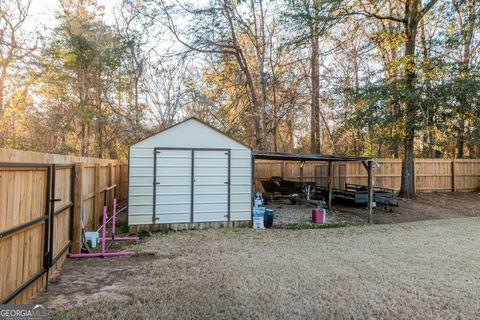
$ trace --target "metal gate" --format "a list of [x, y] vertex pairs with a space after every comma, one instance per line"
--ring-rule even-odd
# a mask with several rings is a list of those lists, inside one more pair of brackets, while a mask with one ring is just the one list
[[231, 221], [230, 206], [231, 190], [231, 149], [209, 148], [154, 148], [153, 210], [152, 223], [174, 223], [190, 222]]
[[35, 281], [46, 274], [45, 286], [48, 290], [49, 270], [63, 255], [70, 248], [73, 237], [73, 219], [75, 176], [75, 166], [70, 164], [18, 163], [0, 163], [0, 201], [3, 205], [0, 209], [0, 241], [3, 256], [0, 260], [0, 268], [5, 275], [9, 269], [8, 281], [0, 289], [0, 303], [8, 303]]

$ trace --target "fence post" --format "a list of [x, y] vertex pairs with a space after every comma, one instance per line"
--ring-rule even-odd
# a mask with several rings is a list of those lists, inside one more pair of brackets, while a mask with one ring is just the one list
[[114, 182], [117, 186], [117, 202], [121, 201], [121, 186], [119, 178], [121, 173], [120, 172], [121, 165], [120, 162], [116, 162], [114, 165], [114, 169], [115, 177]]
[[455, 192], [456, 191], [455, 170], [455, 159], [453, 159], [451, 163], [452, 180], [452, 192]]
[[119, 188], [119, 193], [118, 197], [120, 200], [124, 200], [124, 195], [126, 194], [126, 190], [124, 189], [123, 180], [123, 169], [125, 165], [123, 162], [118, 163], [118, 165], [119, 169], [118, 170], [118, 182], [120, 187]]
[[98, 229], [100, 222], [100, 209], [99, 204], [101, 203], [100, 200], [100, 164], [96, 162], [95, 166], [94, 179], [94, 194], [95, 192], [94, 201], [94, 210], [93, 214], [94, 222], [93, 220], [94, 225], [94, 229]]
[[412, 177], [413, 181], [413, 192], [416, 193], [417, 191], [417, 184], [416, 177], [417, 179], [416, 168], [416, 159], [413, 159]]
[[82, 209], [83, 201], [82, 197], [83, 187], [83, 173], [84, 163], [75, 163], [75, 181], [73, 182], [75, 185], [74, 203], [73, 226], [73, 235], [71, 251], [73, 253], [80, 253], [81, 249], [81, 240], [82, 218]]
[[[113, 178], [113, 165], [110, 161], [108, 164], [109, 175], [109, 179], [108, 186], [110, 187], [115, 184], [115, 182]], [[113, 199], [114, 195], [113, 192], [109, 192], [109, 197], [108, 201], [110, 210], [113, 208]], [[118, 196], [118, 184], [116, 190]]]

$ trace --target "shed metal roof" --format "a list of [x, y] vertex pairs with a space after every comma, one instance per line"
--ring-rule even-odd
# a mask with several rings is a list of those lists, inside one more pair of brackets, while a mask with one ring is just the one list
[[139, 140], [129, 146], [132, 146], [140, 142], [150, 138], [161, 133], [179, 125], [189, 121], [196, 121], [210, 128], [228, 138], [246, 147], [247, 148], [252, 149], [251, 147], [237, 139], [232, 137], [229, 135], [209, 124], [195, 117], [189, 117], [179, 122], [161, 130], [154, 133], [144, 138]]
[[350, 162], [372, 161], [376, 163], [375, 159], [371, 157], [347, 156], [328, 155], [318, 154], [291, 153], [274, 152], [255, 150], [251, 153], [255, 159], [277, 160], [300, 161], [326, 161], [330, 162], [337, 161], [352, 161]]

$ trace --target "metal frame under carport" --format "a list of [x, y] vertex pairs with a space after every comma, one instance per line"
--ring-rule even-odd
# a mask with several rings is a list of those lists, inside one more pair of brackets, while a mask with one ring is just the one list
[[[328, 209], [331, 210], [332, 206], [333, 176], [333, 162], [361, 162], [367, 171], [368, 175], [368, 222], [373, 224], [373, 183], [374, 185], [373, 176], [373, 168], [378, 165], [374, 158], [366, 157], [344, 156], [313, 154], [291, 153], [260, 151], [254, 150], [252, 153], [252, 172], [254, 172], [254, 160], [256, 159], [286, 161], [300, 161], [300, 177], [303, 182], [303, 168], [306, 161], [317, 161], [328, 162], [328, 174], [327, 178], [328, 190]], [[255, 183], [253, 178], [252, 184]]]

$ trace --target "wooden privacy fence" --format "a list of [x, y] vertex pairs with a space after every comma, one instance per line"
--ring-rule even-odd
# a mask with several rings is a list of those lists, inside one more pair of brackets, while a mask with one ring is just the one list
[[126, 199], [127, 187], [127, 163], [123, 161], [65, 156], [5, 149], [0, 149], [0, 303], [23, 303], [47, 285], [53, 273], [58, 270], [69, 252], [80, 252], [82, 220], [82, 211], [84, 218], [85, 230], [95, 230], [100, 225], [101, 209], [105, 195], [105, 189], [113, 185], [117, 185], [117, 199]]
[[[480, 159], [414, 159], [414, 185], [415, 191], [423, 192], [444, 191], [472, 191], [480, 188]], [[299, 162], [258, 160], [255, 163], [255, 190], [263, 191], [260, 181], [275, 176], [279, 176], [289, 180], [300, 180]], [[379, 159], [378, 162], [380, 166], [374, 170], [374, 186], [393, 189], [399, 192], [401, 179], [402, 159]], [[333, 188], [344, 189], [345, 183], [367, 185], [367, 172], [361, 163], [351, 162], [347, 163], [334, 163]], [[319, 185], [327, 187], [327, 180], [328, 164], [323, 162], [306, 162], [304, 166], [304, 181], [314, 181]]]

